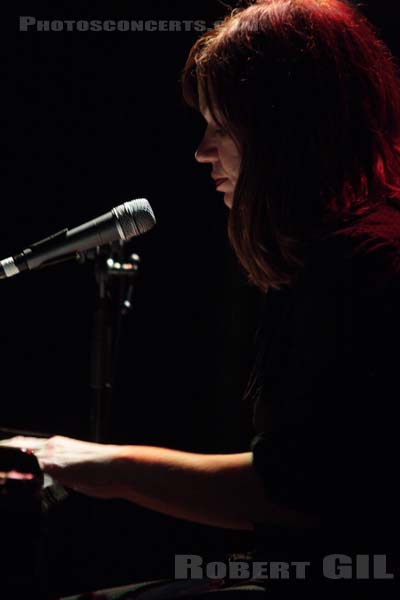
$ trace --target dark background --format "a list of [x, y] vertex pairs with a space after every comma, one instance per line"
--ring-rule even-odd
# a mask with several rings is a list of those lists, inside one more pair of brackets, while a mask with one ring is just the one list
[[[6, 19], [2, 111], [6, 152], [0, 227], [0, 257], [6, 257], [65, 227], [76, 226], [132, 198], [148, 197], [158, 220], [153, 231], [129, 244], [142, 258], [142, 274], [136, 286], [132, 313], [126, 318], [122, 333], [109, 441], [157, 445], [204, 452], [246, 451], [251, 437], [250, 408], [242, 401], [260, 302], [258, 292], [246, 286], [225, 237], [227, 211], [209, 176], [210, 168], [195, 164], [194, 152], [204, 129], [200, 118], [183, 104], [178, 80], [189, 49], [198, 36], [197, 32], [99, 32], [95, 33], [18, 31], [18, 16], [31, 15], [39, 19], [204, 19], [209, 25], [227, 12], [223, 5], [215, 0], [169, 2], [149, 0], [145, 2], [15, 3]], [[92, 397], [89, 386], [93, 310], [96, 291], [92, 266], [69, 263], [1, 282], [2, 323], [0, 337], [3, 387], [0, 426], [88, 438]], [[72, 494], [64, 503], [54, 507], [46, 516], [49, 572], [52, 589], [60, 594], [173, 574], [173, 553], [201, 553], [216, 556], [251, 545], [251, 536], [188, 524], [118, 501], [104, 502]], [[400, 10], [396, 2], [364, 2], [362, 6], [396, 56], [400, 55], [398, 33]]]

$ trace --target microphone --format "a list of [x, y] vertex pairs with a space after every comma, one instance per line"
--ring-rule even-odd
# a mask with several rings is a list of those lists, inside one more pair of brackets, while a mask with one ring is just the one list
[[156, 221], [152, 208], [146, 199], [142, 198], [126, 202], [114, 208], [108, 212], [71, 230], [64, 229], [51, 236], [33, 244], [19, 254], [12, 256], [0, 261], [0, 279], [8, 278], [27, 270], [31, 270], [43, 267], [50, 261], [56, 258], [101, 246], [120, 240], [126, 241], [147, 232], [154, 226]]

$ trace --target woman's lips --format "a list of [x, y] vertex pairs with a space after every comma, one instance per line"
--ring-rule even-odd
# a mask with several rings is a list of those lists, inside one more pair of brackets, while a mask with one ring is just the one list
[[228, 178], [220, 178], [215, 180], [215, 185], [217, 189], [222, 183], [223, 183], [228, 180], [226, 179]]

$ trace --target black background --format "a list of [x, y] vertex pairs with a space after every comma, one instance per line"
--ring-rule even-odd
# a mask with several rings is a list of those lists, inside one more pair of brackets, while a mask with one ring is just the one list
[[[260, 299], [238, 270], [225, 236], [227, 211], [209, 176], [210, 168], [196, 163], [193, 154], [204, 130], [201, 120], [181, 99], [179, 77], [189, 49], [197, 37], [198, 32], [98, 32], [94, 33], [18, 31], [19, 15], [31, 15], [39, 19], [202, 19], [210, 25], [227, 11], [217, 0], [167, 2], [148, 0], [144, 2], [16, 3], [6, 18], [2, 108], [3, 134], [6, 142], [5, 171], [2, 181], [2, 218], [0, 222], [0, 257], [5, 257], [64, 227], [76, 226], [132, 198], [147, 197], [156, 213], [157, 227], [129, 246], [142, 257], [142, 274], [135, 290], [133, 311], [125, 321], [122, 334], [109, 442], [150, 444], [205, 452], [246, 450], [251, 436], [250, 410], [242, 401]], [[2, 325], [0, 331], [2, 394], [0, 425], [88, 439], [91, 393], [89, 388], [92, 320], [96, 292], [92, 266], [68, 263], [1, 282]], [[105, 502], [74, 495], [47, 514], [50, 582], [53, 590], [64, 593], [172, 574], [174, 552], [219, 554], [247, 546], [251, 537], [177, 521], [119, 501]], [[395, 55], [399, 55], [398, 31], [400, 12], [397, 2], [367, 2], [362, 5]]]

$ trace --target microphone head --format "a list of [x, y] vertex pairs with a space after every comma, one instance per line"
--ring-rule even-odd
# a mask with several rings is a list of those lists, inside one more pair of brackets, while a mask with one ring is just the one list
[[128, 240], [134, 237], [142, 234], [150, 230], [155, 225], [156, 221], [153, 211], [147, 199], [141, 198], [126, 202], [112, 209], [112, 212], [116, 218], [118, 223], [121, 236], [124, 240]]

